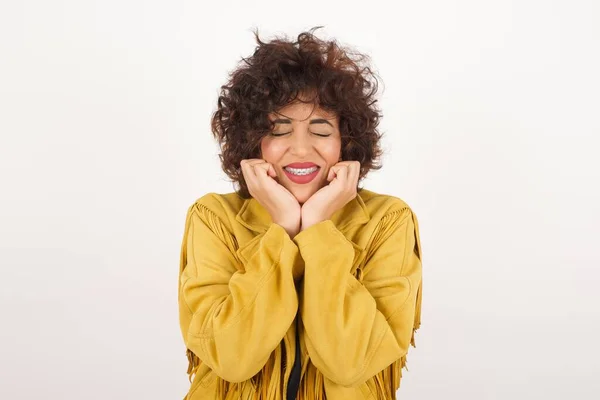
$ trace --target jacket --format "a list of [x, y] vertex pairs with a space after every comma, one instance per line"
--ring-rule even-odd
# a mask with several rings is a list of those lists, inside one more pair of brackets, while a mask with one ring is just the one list
[[181, 249], [178, 288], [179, 319], [189, 365], [188, 372], [191, 384], [185, 400], [242, 399], [284, 400], [296, 351], [296, 328], [300, 337], [301, 379], [297, 400], [332, 400], [395, 399], [410, 343], [415, 348], [414, 335], [420, 324], [422, 289], [421, 245], [417, 218], [407, 203], [397, 197], [379, 194], [360, 187], [356, 197], [327, 219], [311, 226], [291, 238], [281, 225], [273, 223], [268, 212], [254, 198], [244, 199], [234, 192], [225, 194], [207, 193], [188, 207]]

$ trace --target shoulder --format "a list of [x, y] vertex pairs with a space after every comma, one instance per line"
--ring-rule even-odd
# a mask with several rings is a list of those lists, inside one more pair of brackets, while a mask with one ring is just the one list
[[376, 193], [363, 188], [359, 193], [369, 213], [370, 219], [370, 234], [382, 238], [388, 235], [395, 230], [405, 227], [410, 228], [406, 231], [412, 231], [415, 239], [416, 251], [420, 258], [421, 250], [419, 223], [417, 217], [411, 206], [401, 197], [385, 194]]
[[187, 212], [188, 217], [193, 214], [196, 214], [201, 217], [214, 219], [215, 218], [223, 224], [230, 226], [235, 217], [243, 205], [245, 200], [235, 192], [227, 193], [223, 193], [209, 192], [196, 199], [190, 206], [189, 204]]
[[362, 200], [366, 208], [371, 220], [379, 220], [387, 216], [393, 215], [405, 217], [414, 215], [414, 211], [404, 198], [388, 194], [379, 193], [363, 188], [358, 193]]

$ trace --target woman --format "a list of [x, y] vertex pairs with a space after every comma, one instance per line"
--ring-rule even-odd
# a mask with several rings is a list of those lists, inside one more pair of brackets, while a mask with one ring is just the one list
[[374, 163], [381, 153], [377, 128], [380, 115], [374, 104], [377, 81], [369, 68], [361, 65], [361, 57], [351, 58], [348, 50], [317, 38], [312, 31], [301, 33], [295, 43], [279, 38], [264, 44], [256, 33], [256, 52], [231, 74], [229, 83], [223, 86], [211, 127], [220, 144], [223, 169], [240, 188], [228, 194], [207, 193], [188, 208], [182, 247], [179, 276], [179, 307], [181, 328], [188, 355], [191, 386], [186, 399], [291, 399], [312, 400], [394, 399], [410, 343], [414, 346], [414, 332], [420, 325], [422, 274], [418, 222], [410, 207], [401, 199], [359, 188], [358, 183], [370, 170], [382, 168]]

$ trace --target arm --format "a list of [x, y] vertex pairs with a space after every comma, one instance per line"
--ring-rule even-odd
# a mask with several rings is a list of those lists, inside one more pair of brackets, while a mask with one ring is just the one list
[[188, 211], [181, 255], [179, 290], [179, 302], [181, 329], [186, 346], [219, 376], [230, 382], [241, 382], [254, 376], [267, 362], [271, 353], [279, 344], [296, 316], [298, 303], [292, 271], [299, 257], [298, 249], [282, 226], [273, 223], [267, 231], [254, 238], [239, 251], [243, 266], [235, 257], [235, 240], [215, 213], [205, 205], [196, 202]]
[[359, 282], [350, 272], [353, 261], [354, 251], [352, 245], [330, 220], [321, 221], [296, 235], [294, 239], [305, 262], [304, 286], [300, 306], [302, 320], [306, 331], [306, 345], [313, 363], [328, 379], [345, 386], [353, 386], [363, 383], [405, 355], [413, 338], [413, 330], [418, 327], [420, 316], [420, 304], [421, 266], [419, 239], [416, 218], [409, 208], [405, 207], [388, 213], [382, 219], [375, 232], [375, 237], [363, 271], [363, 282]]

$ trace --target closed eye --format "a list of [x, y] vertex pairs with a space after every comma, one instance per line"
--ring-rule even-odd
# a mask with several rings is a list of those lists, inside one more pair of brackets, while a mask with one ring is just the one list
[[[283, 136], [292, 132], [286, 132], [288, 133], [284, 133], [278, 134], [272, 133], [271, 135], [276, 137]], [[332, 135], [328, 134], [324, 134], [312, 133], [314, 134], [321, 137], [328, 137]]]

